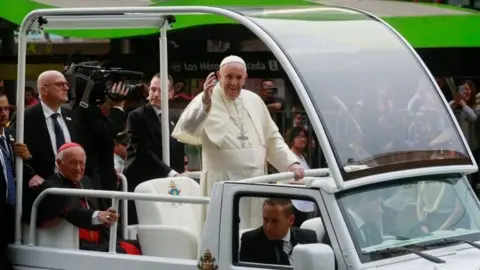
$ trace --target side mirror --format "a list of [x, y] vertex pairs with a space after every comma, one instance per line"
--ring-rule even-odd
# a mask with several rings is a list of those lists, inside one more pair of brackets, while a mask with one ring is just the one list
[[333, 249], [329, 245], [323, 244], [317, 243], [319, 244], [303, 244], [295, 246], [292, 253], [293, 259], [293, 266], [295, 270], [335, 270], [335, 261]]

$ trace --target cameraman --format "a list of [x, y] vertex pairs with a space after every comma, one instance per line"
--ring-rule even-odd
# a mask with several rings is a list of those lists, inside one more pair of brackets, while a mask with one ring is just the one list
[[[114, 152], [114, 142], [117, 134], [123, 131], [125, 126], [126, 116], [124, 109], [125, 98], [128, 93], [128, 88], [121, 82], [113, 84], [111, 87], [107, 86], [104, 104], [98, 105], [98, 102], [90, 97], [85, 97], [85, 93], [84, 89], [76, 89], [76, 98], [74, 101], [73, 109], [79, 112], [86, 130], [86, 144], [85, 149], [89, 158], [86, 169], [88, 174], [93, 176], [96, 189], [105, 190], [117, 190], [116, 182], [117, 178], [112, 155]], [[89, 100], [87, 105], [85, 100]]]
[[284, 110], [284, 100], [281, 98], [277, 96], [278, 88], [274, 85], [273, 80], [269, 79], [264, 79], [261, 83], [260, 95], [267, 107], [270, 112], [273, 113]]
[[260, 95], [271, 115], [273, 120], [277, 125], [281, 134], [285, 133], [286, 125], [286, 121], [284, 112], [285, 102], [283, 99], [277, 96], [278, 90], [274, 83], [272, 79], [264, 79], [261, 84]]

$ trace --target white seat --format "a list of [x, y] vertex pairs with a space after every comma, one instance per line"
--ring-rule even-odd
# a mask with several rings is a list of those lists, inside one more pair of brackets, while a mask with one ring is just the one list
[[[59, 223], [52, 227], [46, 228], [36, 228], [36, 237], [35, 242], [37, 246], [50, 247], [56, 248], [67, 249], [79, 250], [79, 229], [71, 224], [67, 221], [63, 219], [60, 219]], [[29, 225], [23, 224], [23, 238], [24, 244], [29, 242]]]
[[[165, 202], [135, 201], [139, 224], [137, 227], [138, 236], [143, 255], [187, 259], [196, 259], [199, 239], [201, 234], [201, 225], [200, 220], [201, 206], [192, 204], [175, 203]], [[200, 186], [197, 182], [190, 178], [186, 177], [172, 177], [147, 181], [140, 184], [135, 188], [135, 193], [144, 193], [161, 195], [184, 196], [201, 196]]]
[[316, 232], [317, 238], [318, 243], [321, 243], [325, 235], [325, 229], [321, 218], [317, 217], [317, 218], [308, 219], [301, 224], [300, 228], [304, 229], [308, 229], [312, 230]]
[[127, 239], [130, 240], [137, 240], [137, 236], [138, 232], [137, 234], [138, 225], [130, 225], [128, 226], [127, 227]]

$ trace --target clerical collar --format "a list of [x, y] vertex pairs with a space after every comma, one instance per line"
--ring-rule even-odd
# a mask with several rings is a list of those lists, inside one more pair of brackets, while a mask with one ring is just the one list
[[291, 232], [290, 227], [287, 233], [282, 239], [282, 240], [286, 242], [290, 242], [291, 238]]

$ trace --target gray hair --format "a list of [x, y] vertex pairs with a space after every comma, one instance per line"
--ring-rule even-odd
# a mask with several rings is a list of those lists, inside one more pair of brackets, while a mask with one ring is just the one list
[[86, 151], [82, 148], [84, 147], [78, 146], [73, 146], [75, 147], [68, 148], [62, 151], [57, 153], [56, 158], [56, 160], [59, 160], [63, 162], [65, 157], [66, 152], [70, 151], [76, 148], [80, 148], [81, 149], [85, 152]]

